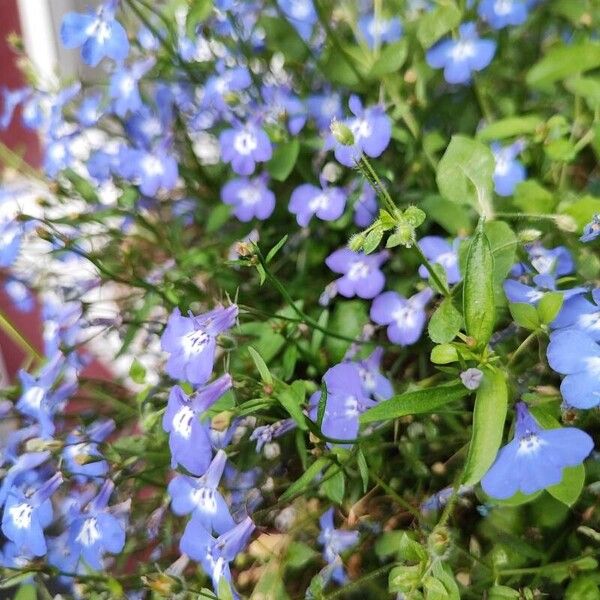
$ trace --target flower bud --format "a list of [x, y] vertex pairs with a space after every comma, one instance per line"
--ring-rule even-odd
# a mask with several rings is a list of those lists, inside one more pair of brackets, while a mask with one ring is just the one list
[[337, 142], [345, 146], [350, 146], [354, 145], [355, 141], [354, 135], [350, 129], [347, 125], [341, 122], [334, 118], [331, 123], [330, 128], [332, 134]]

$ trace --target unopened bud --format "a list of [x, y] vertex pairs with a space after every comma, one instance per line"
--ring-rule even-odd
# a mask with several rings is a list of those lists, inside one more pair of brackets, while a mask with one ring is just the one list
[[569, 215], [558, 215], [555, 219], [558, 228], [566, 232], [575, 232], [578, 228], [577, 223], [575, 219]]
[[471, 390], [475, 390], [479, 388], [481, 381], [483, 377], [483, 372], [476, 368], [470, 368], [460, 373], [460, 378], [463, 384], [467, 389]]
[[524, 229], [519, 231], [518, 236], [520, 241], [525, 243], [534, 241], [538, 239], [542, 236], [542, 232], [538, 230], [532, 228], [530, 229]]
[[450, 547], [450, 531], [445, 527], [441, 526], [435, 528], [428, 538], [428, 547], [431, 553], [436, 556], [444, 556]]
[[330, 130], [336, 141], [345, 146], [350, 146], [354, 145], [355, 141], [354, 135], [349, 127], [345, 124], [341, 122], [334, 118], [330, 126]]

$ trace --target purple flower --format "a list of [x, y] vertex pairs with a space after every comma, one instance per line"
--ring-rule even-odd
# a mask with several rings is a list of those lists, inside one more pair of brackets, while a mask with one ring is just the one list
[[103, 114], [101, 110], [102, 95], [99, 93], [95, 93], [85, 97], [81, 102], [77, 110], [77, 117], [80, 124], [85, 127], [91, 127], [95, 125]]
[[82, 46], [81, 54], [85, 63], [93, 67], [97, 66], [103, 57], [109, 57], [116, 61], [123, 61], [129, 53], [129, 44], [126, 31], [120, 23], [115, 19], [115, 0], [110, 0], [99, 7], [95, 12], [81, 13], [71, 12], [66, 14], [61, 25], [60, 35], [63, 45], [68, 48], [74, 48]]
[[349, 107], [354, 117], [341, 122], [348, 127], [353, 135], [354, 141], [353, 145], [345, 145], [337, 141], [331, 133], [325, 143], [325, 150], [333, 148], [336, 159], [342, 164], [348, 167], [354, 167], [363, 153], [370, 157], [375, 158], [382, 154], [390, 142], [392, 129], [390, 120], [382, 107], [378, 105], [364, 108], [358, 96], [352, 95], [349, 100]]
[[497, 48], [494, 40], [480, 39], [477, 34], [475, 22], [467, 22], [459, 26], [459, 39], [447, 39], [440, 42], [427, 51], [426, 56], [427, 63], [433, 68], [443, 68], [445, 81], [452, 84], [464, 84], [469, 82], [473, 72], [483, 70], [491, 61]]
[[515, 26], [523, 24], [527, 20], [528, 12], [527, 0], [481, 0], [478, 9], [479, 16], [488, 23], [494, 29], [501, 29], [510, 25]]
[[250, 441], [256, 441], [256, 453], [260, 452], [266, 444], [270, 444], [273, 440], [296, 428], [296, 422], [292, 419], [286, 419], [264, 426], [256, 427], [250, 436]]
[[319, 129], [323, 130], [328, 129], [331, 123], [334, 119], [338, 119], [342, 117], [342, 106], [340, 94], [336, 92], [329, 92], [321, 94], [310, 95], [307, 101], [307, 106], [309, 113], [314, 119]]
[[190, 313], [190, 317], [183, 317], [177, 307], [171, 315], [161, 339], [162, 349], [170, 354], [166, 367], [166, 371], [172, 378], [185, 380], [195, 384], [202, 384], [207, 382], [212, 372], [216, 348], [216, 338], [219, 334], [233, 326], [237, 317], [238, 309], [236, 305], [232, 305], [227, 308], [218, 307], [206, 313], [196, 316]]
[[171, 452], [171, 461], [173, 469], [179, 464], [195, 475], [199, 476], [204, 474], [209, 466], [212, 452], [210, 438], [207, 426], [200, 421], [199, 417], [207, 410], [227, 391], [231, 388], [232, 382], [231, 377], [227, 374], [200, 389], [191, 396], [187, 396], [180, 386], [174, 386], [170, 393], [167, 408], [163, 418], [163, 430], [169, 433], [169, 444]]
[[221, 192], [221, 197], [224, 203], [234, 207], [233, 212], [234, 216], [243, 222], [247, 222], [254, 218], [261, 220], [267, 219], [272, 213], [275, 207], [275, 196], [273, 192], [267, 188], [267, 180], [266, 176], [259, 176], [252, 178], [241, 178], [232, 180], [226, 183]]
[[[323, 433], [330, 438], [342, 440], [352, 440], [357, 437], [359, 428], [359, 417], [361, 413], [376, 403], [363, 392], [363, 382], [361, 378], [359, 368], [355, 363], [347, 362], [330, 367], [323, 377], [327, 391], [327, 397], [324, 415], [321, 428]], [[313, 421], [317, 421], [318, 406], [322, 392], [318, 391], [312, 395], [309, 402], [310, 408], [310, 416]]]
[[229, 108], [225, 99], [227, 95], [244, 90], [251, 85], [252, 80], [247, 68], [243, 67], [236, 67], [226, 70], [221, 62], [214, 68], [219, 72], [209, 77], [204, 88], [202, 100], [202, 108], [213, 108], [221, 111], [225, 111]]
[[106, 480], [95, 498], [91, 500], [83, 511], [74, 509], [68, 531], [68, 544], [73, 556], [73, 560], [81, 558], [91, 567], [96, 570], [103, 569], [102, 558], [104, 553], [119, 554], [125, 545], [125, 525], [124, 520], [111, 513], [107, 505], [115, 486], [110, 480]]
[[526, 172], [524, 167], [516, 158], [523, 149], [524, 145], [522, 141], [518, 141], [508, 146], [502, 147], [497, 143], [492, 144], [491, 147], [495, 160], [495, 168], [493, 177], [496, 193], [501, 196], [508, 196], [512, 195], [517, 184], [525, 180], [526, 176]]
[[343, 214], [346, 202], [346, 194], [340, 187], [327, 187], [323, 180], [321, 188], [311, 184], [303, 184], [297, 187], [292, 193], [289, 205], [289, 211], [296, 216], [297, 223], [302, 227], [306, 227], [314, 215], [325, 221], [333, 221], [339, 218]]
[[393, 387], [391, 383], [381, 372], [381, 363], [383, 356], [383, 348], [377, 346], [373, 351], [370, 356], [358, 363], [359, 375], [362, 381], [363, 393], [377, 401], [389, 399], [393, 396]]
[[178, 175], [178, 167], [176, 158], [166, 148], [160, 147], [150, 150], [127, 149], [120, 156], [121, 164], [119, 170], [124, 177], [138, 183], [141, 193], [152, 198], [160, 190], [171, 190], [175, 188]]
[[1, 91], [4, 103], [3, 110], [0, 116], [0, 130], [4, 130], [8, 128], [12, 120], [15, 109], [31, 94], [30, 88], [22, 88], [11, 90], [3, 87], [0, 91]]
[[129, 67], [124, 67], [114, 72], [111, 78], [109, 88], [109, 94], [113, 101], [114, 110], [118, 117], [124, 118], [129, 112], [133, 113], [141, 109], [143, 105], [139, 90], [139, 82], [145, 73], [151, 69], [155, 62], [153, 58], [149, 58], [142, 61], [138, 61]]
[[172, 499], [171, 505], [174, 513], [178, 515], [193, 514], [192, 519], [195, 523], [190, 522], [190, 526], [195, 529], [199, 526], [210, 532], [215, 531], [220, 535], [233, 528], [235, 524], [230, 514], [226, 503], [222, 495], [217, 489], [228, 457], [223, 450], [219, 450], [203, 476], [198, 478], [178, 474], [169, 484], [168, 491]]
[[551, 324], [552, 329], [560, 329], [571, 328], [579, 330], [585, 333], [595, 341], [600, 343], [600, 289], [594, 289], [591, 293], [592, 297], [590, 302], [583, 294], [574, 295], [565, 300], [561, 309], [557, 317]]
[[80, 430], [75, 430], [67, 436], [65, 445], [61, 456], [65, 462], [68, 471], [73, 475], [75, 480], [83, 484], [90, 478], [100, 478], [108, 473], [108, 463], [102, 459], [102, 455], [98, 447], [115, 429], [115, 422], [111, 419], [97, 421], [88, 427]]
[[20, 251], [23, 234], [23, 229], [22, 224], [15, 220], [8, 219], [0, 223], [0, 268], [10, 267], [16, 259]]
[[433, 296], [431, 288], [426, 288], [408, 299], [393, 291], [383, 293], [374, 300], [371, 307], [370, 316], [373, 321], [380, 325], [388, 325], [387, 332], [388, 338], [394, 343], [402, 345], [409, 345], [415, 343], [421, 336], [426, 320], [425, 306]]
[[365, 228], [372, 224], [377, 216], [378, 210], [378, 204], [376, 198], [376, 194], [374, 188], [367, 182], [363, 182], [360, 194], [354, 205], [354, 223], [359, 227]]
[[232, 579], [229, 564], [246, 546], [255, 526], [250, 517], [246, 518], [231, 529], [215, 539], [208, 531], [200, 526], [193, 528], [187, 527], [181, 539], [180, 549], [194, 560], [200, 562], [204, 570], [211, 578], [214, 592], [218, 592], [220, 582], [223, 577], [232, 588]]
[[310, 38], [315, 24], [317, 20], [317, 15], [312, 0], [277, 0], [279, 7], [288, 19], [291, 25], [295, 28], [298, 33], [305, 41]]
[[370, 49], [385, 43], [390, 43], [399, 40], [402, 35], [403, 29], [399, 18], [395, 17], [388, 19], [377, 18], [372, 14], [360, 17], [358, 24], [360, 32], [365, 39]]
[[63, 171], [71, 165], [73, 159], [70, 148], [70, 141], [67, 137], [60, 139], [50, 139], [46, 144], [44, 150], [44, 159], [43, 163], [44, 171], [48, 177], [53, 178], [57, 176], [59, 172]]
[[346, 247], [337, 250], [328, 256], [325, 262], [332, 271], [344, 275], [335, 281], [337, 291], [343, 296], [348, 298], [356, 296], [365, 299], [372, 299], [381, 292], [385, 284], [385, 278], [380, 269], [381, 265], [389, 258], [389, 254], [386, 250], [375, 254], [367, 255], [361, 252], [354, 252]]
[[34, 308], [35, 304], [34, 298], [26, 284], [19, 280], [9, 276], [4, 283], [4, 290], [12, 301], [14, 306], [21, 312], [28, 313]]
[[561, 383], [561, 393], [565, 402], [569, 405], [577, 408], [588, 409], [600, 405], [600, 346], [588, 334], [572, 328], [552, 333], [547, 351], [548, 363], [552, 369], [566, 376]]
[[22, 554], [30, 553], [36, 556], [43, 556], [47, 551], [43, 530], [53, 521], [53, 513], [50, 498], [62, 483], [63, 479], [61, 473], [57, 473], [39, 487], [36, 491], [27, 496], [20, 488], [12, 487], [8, 493], [2, 518], [2, 533], [17, 546]]
[[[426, 257], [431, 263], [440, 265], [444, 268], [447, 280], [450, 285], [459, 282], [461, 278], [459, 267], [457, 247], [460, 240], [457, 239], [452, 245], [442, 238], [438, 236], [425, 236], [418, 241], [418, 246]], [[419, 268], [419, 275], [424, 278], [429, 278], [429, 273], [425, 266], [421, 265]]]
[[564, 468], [579, 465], [593, 449], [593, 441], [587, 433], [572, 427], [543, 430], [532, 416], [525, 403], [519, 402], [516, 406], [516, 418], [514, 439], [500, 450], [493, 465], [483, 478], [481, 482], [483, 490], [491, 497], [501, 499], [509, 498], [518, 492], [525, 494], [531, 494], [557, 484], [562, 480]]
[[354, 531], [335, 529], [333, 519], [335, 510], [331, 508], [324, 512], [319, 521], [321, 530], [318, 539], [319, 544], [323, 546], [323, 557], [328, 564], [332, 564], [336, 563], [336, 567], [330, 577], [339, 584], [343, 584], [347, 579], [341, 561], [340, 554], [353, 547], [358, 543], [359, 533]]
[[251, 123], [247, 123], [244, 127], [239, 125], [234, 128], [223, 131], [220, 136], [221, 155], [222, 161], [231, 163], [232, 170], [239, 175], [247, 176], [254, 172], [256, 163], [268, 161], [272, 155], [272, 148], [270, 140], [264, 130]]
[[582, 236], [578, 239], [585, 243], [592, 241], [597, 238], [600, 234], [600, 214], [596, 214], [589, 223], [585, 225]]

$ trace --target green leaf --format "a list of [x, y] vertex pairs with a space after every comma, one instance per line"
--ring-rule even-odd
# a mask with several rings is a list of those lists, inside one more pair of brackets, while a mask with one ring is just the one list
[[321, 391], [317, 408], [317, 416], [316, 423], [318, 428], [321, 429], [326, 409], [328, 394], [325, 380], [323, 380], [321, 386]]
[[488, 146], [480, 142], [461, 135], [454, 135], [438, 165], [436, 179], [439, 190], [446, 199], [459, 204], [471, 204], [482, 216], [491, 216], [493, 212], [492, 198], [493, 182], [492, 178], [495, 168], [495, 160]]
[[213, 4], [212, 0], [193, 0], [186, 17], [186, 32], [190, 35], [195, 35], [197, 25], [205, 20], [210, 14], [213, 8]]
[[431, 576], [426, 576], [423, 582], [423, 588], [425, 595], [425, 600], [449, 600], [450, 596], [448, 592], [442, 582], [435, 578]]
[[533, 331], [538, 329], [540, 325], [539, 315], [534, 306], [526, 303], [509, 303], [509, 309], [514, 321], [520, 326], [526, 329]]
[[285, 562], [286, 566], [292, 569], [298, 569], [303, 568], [306, 564], [319, 556], [318, 553], [305, 543], [297, 541], [292, 541], [287, 548], [287, 553]]
[[429, 335], [433, 342], [440, 344], [446, 343], [453, 340], [462, 326], [463, 322], [462, 316], [453, 303], [451, 297], [447, 297], [441, 303], [433, 314], [429, 322], [428, 329]]
[[363, 247], [363, 251], [365, 254], [369, 254], [377, 249], [382, 239], [384, 231], [381, 227], [376, 226], [366, 235]]
[[272, 177], [278, 181], [285, 181], [292, 171], [297, 160], [300, 148], [300, 143], [296, 138], [286, 143], [279, 144], [276, 148], [271, 159], [267, 164], [267, 169]]
[[14, 594], [13, 600], [36, 600], [37, 596], [36, 587], [32, 584], [25, 584], [20, 587], [15, 595]]
[[295, 381], [290, 386], [286, 386], [277, 396], [278, 400], [293, 419], [301, 430], [307, 430], [306, 420], [302, 410], [302, 408], [305, 398], [305, 385], [300, 381]]
[[577, 96], [583, 97], [592, 111], [600, 108], [600, 78], [584, 77], [576, 77], [566, 81], [565, 86], [568, 91]]
[[206, 223], [206, 229], [207, 233], [212, 233], [220, 229], [229, 219], [231, 212], [231, 206], [224, 204], [217, 204], [211, 211], [208, 216]]
[[492, 335], [495, 321], [495, 309], [493, 280], [494, 262], [490, 245], [483, 228], [482, 220], [472, 239], [467, 256], [463, 288], [463, 311], [465, 322], [465, 332], [474, 339], [479, 347], [485, 346]]
[[345, 488], [345, 478], [343, 470], [336, 464], [332, 464], [324, 474], [321, 486], [321, 491], [333, 502], [337, 504], [342, 504], [344, 498]]
[[132, 363], [129, 372], [130, 377], [134, 382], [138, 384], [142, 384], [145, 382], [146, 374], [146, 368], [135, 358]]
[[462, 236], [472, 231], [472, 226], [470, 212], [468, 207], [457, 204], [438, 195], [428, 195], [420, 204], [421, 208], [427, 213], [429, 219], [433, 220], [440, 225], [451, 234]]
[[432, 349], [430, 359], [432, 363], [437, 364], [447, 364], [458, 361], [459, 359], [458, 353], [456, 348], [451, 344], [447, 343], [445, 344], [441, 344], [436, 346]]
[[434, 576], [442, 583], [447, 593], [450, 600], [460, 600], [460, 592], [454, 576], [448, 565], [440, 561], [435, 561], [432, 570]]
[[406, 39], [403, 39], [398, 42], [387, 45], [382, 49], [378, 58], [371, 68], [368, 74], [369, 78], [374, 79], [379, 79], [388, 74], [398, 71], [405, 61], [408, 54], [408, 43]]
[[231, 586], [225, 577], [222, 576], [219, 580], [218, 584], [217, 595], [219, 600], [234, 600], [233, 594], [231, 588]]
[[452, 383], [438, 387], [409, 391], [386, 400], [371, 408], [361, 415], [360, 420], [363, 424], [375, 421], [385, 421], [408, 415], [433, 412], [446, 404], [464, 397], [470, 393], [462, 383]]
[[289, 600], [289, 596], [286, 591], [282, 576], [283, 572], [279, 564], [278, 557], [274, 556], [273, 558], [263, 570], [261, 575], [252, 592], [249, 600], [264, 600], [268, 599]]
[[562, 293], [558, 292], [547, 292], [540, 300], [537, 306], [537, 311], [541, 322], [545, 324], [549, 324], [555, 319], [563, 304], [564, 297]]
[[575, 504], [581, 493], [585, 482], [585, 468], [583, 464], [576, 466], [563, 469], [563, 479], [559, 484], [548, 487], [547, 490], [553, 497], [569, 507]]
[[507, 275], [514, 264], [517, 246], [517, 237], [514, 232], [508, 224], [502, 221], [492, 221], [484, 223], [484, 231], [490, 244], [494, 261], [493, 275], [494, 297], [496, 306], [504, 306], [506, 303], [506, 297], [503, 290], [503, 284]]
[[[367, 309], [365, 303], [358, 300], [351, 300], [337, 303], [335, 307], [329, 323], [329, 329], [334, 332], [347, 337], [355, 337], [360, 335], [364, 326], [369, 320]], [[330, 359], [332, 363], [338, 362], [342, 360], [351, 342], [327, 336], [325, 342], [325, 344], [330, 354]]]
[[487, 600], [519, 600], [521, 596], [520, 592], [506, 586], [495, 586], [489, 589], [487, 593]]
[[505, 377], [502, 372], [494, 368], [484, 369], [484, 375], [476, 395], [473, 416], [472, 434], [462, 480], [465, 485], [474, 485], [478, 483], [494, 462], [502, 441], [508, 403], [508, 391]]
[[438, 5], [434, 10], [428, 11], [420, 18], [417, 29], [417, 37], [423, 48], [426, 49], [430, 47], [442, 37], [460, 24], [462, 16], [461, 11], [455, 3], [450, 1], [447, 1]]
[[269, 385], [273, 385], [273, 378], [264, 360], [260, 355], [253, 347], [249, 346], [248, 351], [254, 363], [258, 370], [262, 380], [265, 384]]
[[581, 229], [588, 223], [589, 223], [595, 214], [600, 213], [600, 198], [589, 195], [586, 195], [561, 211], [574, 218], [579, 229]]
[[513, 202], [517, 206], [524, 212], [535, 214], [547, 214], [552, 213], [556, 205], [556, 200], [553, 194], [544, 187], [536, 180], [527, 180], [518, 184], [515, 190]]
[[361, 477], [363, 486], [363, 493], [367, 493], [366, 492], [368, 488], [369, 478], [369, 470], [367, 462], [365, 457], [360, 447], [357, 454], [357, 463]]
[[286, 242], [288, 238], [288, 233], [281, 238], [281, 239], [268, 253], [265, 259], [265, 261], [268, 265], [271, 261], [279, 251], [284, 245]]
[[556, 46], [550, 50], [547, 54], [530, 69], [526, 77], [527, 84], [532, 87], [546, 87], [555, 82], [565, 79], [570, 76], [600, 67], [600, 43], [588, 41], [587, 42]]
[[592, 575], [578, 575], [568, 586], [565, 593], [565, 600], [600, 600], [600, 596], [599, 577]]
[[522, 135], [535, 133], [538, 128], [545, 122], [539, 115], [531, 115], [526, 115], [509, 117], [499, 120], [484, 127], [479, 130], [476, 135], [479, 140], [487, 142], [501, 139], [510, 138]]
[[310, 485], [317, 475], [319, 475], [325, 466], [329, 463], [329, 459], [325, 457], [319, 457], [305, 470], [303, 474], [288, 487], [280, 497], [279, 500], [283, 502], [287, 501]]

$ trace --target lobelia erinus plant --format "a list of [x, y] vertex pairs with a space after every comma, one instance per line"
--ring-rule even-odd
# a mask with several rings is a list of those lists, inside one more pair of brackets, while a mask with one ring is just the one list
[[[16, 597], [285, 599], [388, 598], [409, 599], [600, 598], [597, 434], [600, 398], [600, 291], [598, 159], [600, 46], [594, 36], [598, 15], [587, 2], [522, 0], [325, 2], [321, 0], [106, 0], [95, 9], [63, 16], [61, 41], [98, 72], [94, 82], [75, 81], [50, 89], [29, 70], [30, 87], [5, 91], [1, 126], [16, 118], [43, 134], [43, 173], [38, 173], [5, 146], [0, 149], [6, 169], [0, 225], [0, 272], [5, 292], [19, 310], [30, 312], [39, 297], [44, 323], [44, 348], [39, 353], [2, 312], [0, 326], [28, 355], [17, 380], [2, 391], [1, 585]], [[101, 356], [112, 376], [99, 381], [87, 369], [93, 354]]]

